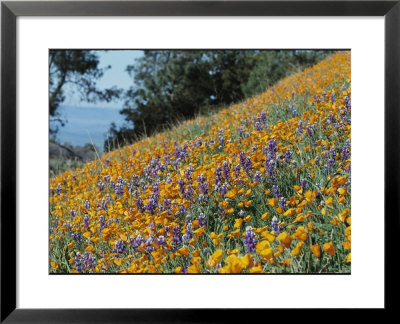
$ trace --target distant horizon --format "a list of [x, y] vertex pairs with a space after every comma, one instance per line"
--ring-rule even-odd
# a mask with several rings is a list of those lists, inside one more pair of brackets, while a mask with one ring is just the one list
[[103, 109], [116, 109], [120, 110], [124, 108], [121, 107], [111, 106], [104, 105], [106, 106], [99, 105], [93, 106], [87, 105], [89, 106], [83, 105], [70, 105], [62, 104], [58, 107], [63, 108], [61, 107], [71, 108], [75, 108], [90, 109], [94, 109], [98, 108]]
[[63, 144], [68, 143], [74, 146], [83, 146], [88, 143], [91, 144], [91, 138], [96, 147], [101, 151], [103, 151], [104, 142], [106, 138], [107, 133], [110, 128], [112, 121], [119, 127], [125, 123], [125, 118], [119, 113], [122, 108], [115, 107], [105, 107], [99, 106], [95, 107], [85, 106], [78, 106], [60, 105], [60, 112], [63, 119], [67, 121], [64, 126], [59, 126], [58, 131], [55, 137], [56, 142]]
[[[118, 128], [125, 122], [124, 117], [118, 113], [124, 108], [124, 97], [110, 102], [100, 102], [92, 103], [81, 101], [77, 92], [67, 84], [65, 91], [66, 97], [65, 101], [60, 104], [58, 111], [62, 119], [67, 121], [63, 127], [54, 122], [54, 126], [59, 126], [58, 131], [55, 137], [57, 142], [61, 144], [69, 143], [74, 146], [82, 146], [91, 142], [87, 132], [89, 132], [91, 138], [98, 149], [102, 152], [106, 137], [105, 135], [114, 121]], [[98, 88], [101, 90], [115, 86], [121, 88], [125, 91], [134, 85], [133, 78], [125, 71], [128, 65], [134, 64], [135, 60], [143, 55], [143, 50], [94, 50], [99, 58], [99, 68], [105, 68], [110, 65], [112, 67], [105, 71], [103, 77], [96, 82]]]

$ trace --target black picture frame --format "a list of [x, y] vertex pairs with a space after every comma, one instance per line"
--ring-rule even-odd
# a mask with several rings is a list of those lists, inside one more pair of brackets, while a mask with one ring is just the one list
[[[385, 170], [385, 205], [385, 310], [393, 309], [397, 303], [391, 298], [399, 278], [390, 264], [389, 256], [397, 257], [397, 244], [390, 243], [399, 236], [400, 186], [399, 158], [400, 154], [399, 132], [400, 128], [400, 1], [395, 1], [122, 1], [99, 1], [66, 2], [56, 1], [2, 1], [1, 6], [1, 224], [0, 257], [1, 285], [1, 322], [10, 323], [59, 323], [164, 322], [218, 322], [235, 321], [244, 310], [217, 309], [212, 311], [181, 309], [177, 310], [167, 309], [24, 309], [16, 308], [17, 295], [16, 290], [16, 194], [17, 190], [16, 179], [16, 47], [16, 19], [20, 16], [384, 16], [385, 20]], [[251, 310], [252, 317], [263, 316], [263, 310]]]

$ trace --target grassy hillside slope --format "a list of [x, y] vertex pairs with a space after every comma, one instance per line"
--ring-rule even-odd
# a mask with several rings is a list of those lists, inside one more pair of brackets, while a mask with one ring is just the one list
[[313, 67], [284, 79], [261, 95], [231, 106], [209, 117], [201, 117], [184, 123], [168, 131], [104, 155], [101, 159], [86, 164], [84, 168], [66, 172], [50, 180], [50, 212], [49, 219], [50, 235], [50, 272], [163, 273], [291, 273], [350, 272], [351, 256], [350, 178], [351, 90], [351, 75], [350, 52], [338, 52]]

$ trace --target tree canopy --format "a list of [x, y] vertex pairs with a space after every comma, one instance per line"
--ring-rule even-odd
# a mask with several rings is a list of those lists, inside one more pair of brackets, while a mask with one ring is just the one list
[[[49, 52], [49, 107], [50, 121], [59, 123], [63, 127], [65, 122], [60, 115], [58, 108], [65, 99], [66, 95], [65, 93], [66, 85], [69, 84], [73, 89], [77, 91], [80, 99], [89, 102], [104, 101], [108, 102], [121, 95], [121, 90], [115, 87], [103, 90], [99, 90], [96, 85], [96, 81], [103, 76], [104, 69], [99, 68], [99, 58], [95, 51], [87, 50], [69, 50], [51, 49]], [[56, 134], [59, 128], [53, 124], [50, 128], [50, 134]]]

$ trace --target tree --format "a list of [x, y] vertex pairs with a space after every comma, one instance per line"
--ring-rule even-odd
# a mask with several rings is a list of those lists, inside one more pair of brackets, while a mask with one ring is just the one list
[[[57, 122], [63, 127], [65, 123], [57, 110], [60, 104], [64, 101], [66, 96], [65, 91], [65, 86], [69, 84], [78, 91], [80, 99], [89, 102], [104, 101], [109, 102], [120, 95], [121, 90], [114, 87], [109, 89], [101, 90], [97, 89], [96, 85], [96, 81], [103, 76], [104, 70], [99, 68], [99, 59], [96, 52], [88, 50], [50, 50], [49, 55], [49, 107], [50, 121]], [[55, 135], [58, 130], [58, 126], [53, 126], [50, 130], [51, 134]]]

